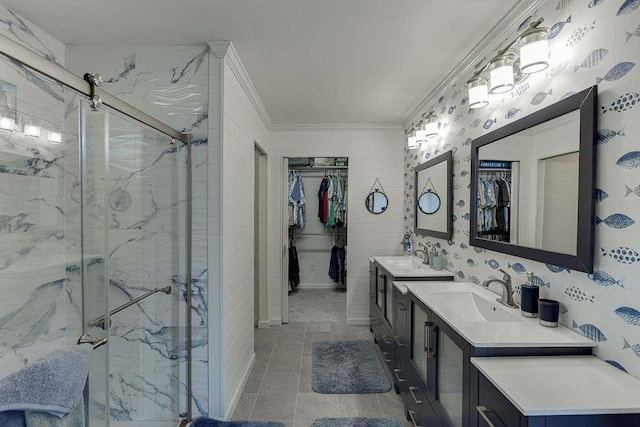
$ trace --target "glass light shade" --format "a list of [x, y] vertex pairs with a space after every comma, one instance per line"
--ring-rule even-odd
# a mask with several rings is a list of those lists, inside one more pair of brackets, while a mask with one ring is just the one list
[[433, 114], [429, 114], [425, 119], [424, 123], [422, 124], [416, 132], [416, 134], [419, 140], [425, 140], [432, 137], [439, 135], [439, 124], [438, 117]]
[[13, 119], [6, 117], [0, 117], [0, 129], [13, 131], [14, 123]]
[[483, 77], [478, 76], [470, 80], [467, 85], [468, 86], [469, 106], [473, 109], [485, 107], [489, 104], [488, 83], [487, 79]]
[[39, 138], [41, 132], [40, 127], [30, 124], [26, 124], [24, 130], [25, 135], [30, 137]]
[[62, 135], [60, 132], [50, 131], [49, 131], [47, 135], [47, 141], [50, 143], [56, 144], [60, 144], [62, 141]]
[[419, 147], [419, 140], [414, 129], [408, 135], [408, 149], [414, 149], [418, 147]]
[[508, 92], [512, 90], [514, 86], [513, 64], [510, 58], [505, 56], [499, 56], [490, 62], [489, 68], [490, 72], [490, 92], [493, 94], [499, 94]]
[[545, 69], [549, 66], [549, 46], [547, 38], [548, 29], [544, 28], [534, 28], [523, 33], [518, 39], [520, 46], [520, 69], [522, 73], [529, 74], [539, 72]]

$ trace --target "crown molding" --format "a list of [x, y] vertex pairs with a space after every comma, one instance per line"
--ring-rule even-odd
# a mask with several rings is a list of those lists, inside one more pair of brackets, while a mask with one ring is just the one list
[[273, 125], [272, 120], [267, 110], [262, 101], [260, 96], [251, 79], [240, 57], [234, 47], [232, 41], [215, 41], [207, 43], [213, 53], [217, 58], [224, 59], [228, 64], [261, 119], [267, 130], [271, 129]]
[[433, 104], [452, 87], [461, 80], [466, 81], [471, 75], [475, 65], [482, 61], [486, 62], [494, 55], [497, 48], [502, 42], [514, 33], [526, 17], [530, 15], [547, 0], [520, 0], [480, 41], [470, 52], [414, 109], [402, 123], [403, 128], [407, 129], [420, 120], [422, 113], [430, 111]]
[[402, 126], [399, 124], [274, 124], [271, 128], [271, 132], [299, 132], [312, 131], [316, 132], [345, 131], [385, 130], [402, 130]]

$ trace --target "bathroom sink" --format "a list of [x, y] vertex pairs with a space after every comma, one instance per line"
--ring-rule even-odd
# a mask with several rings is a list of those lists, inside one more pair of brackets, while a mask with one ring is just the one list
[[387, 263], [396, 268], [401, 269], [416, 269], [427, 268], [428, 266], [418, 260], [414, 258], [407, 257], [403, 259], [390, 259], [386, 260]]
[[455, 313], [466, 322], [475, 323], [491, 323], [520, 322], [524, 321], [517, 310], [508, 308], [497, 302], [489, 300], [473, 292], [433, 292], [428, 297], [435, 302], [445, 306]]

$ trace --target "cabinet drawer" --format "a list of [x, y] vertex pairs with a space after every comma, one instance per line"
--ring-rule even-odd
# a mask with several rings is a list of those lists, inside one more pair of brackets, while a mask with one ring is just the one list
[[473, 417], [477, 417], [477, 425], [480, 427], [515, 427], [520, 426], [521, 418], [521, 414], [508, 400], [500, 391], [499, 392], [484, 375], [479, 374], [478, 408], [471, 408]]
[[407, 415], [412, 423], [416, 427], [440, 427], [441, 425], [436, 416], [426, 396], [423, 392], [416, 379], [408, 371], [405, 380], [405, 386], [401, 391], [405, 402]]

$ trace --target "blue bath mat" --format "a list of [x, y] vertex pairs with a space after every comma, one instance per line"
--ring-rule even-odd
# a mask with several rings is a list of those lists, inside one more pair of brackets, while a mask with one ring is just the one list
[[234, 421], [228, 422], [220, 421], [208, 418], [197, 418], [191, 423], [191, 427], [284, 427], [284, 424], [277, 422], [269, 422], [263, 421], [259, 422], [239, 421]]
[[374, 418], [362, 418], [323, 418], [315, 420], [311, 425], [311, 427], [404, 427], [404, 425], [401, 421], [396, 419]]
[[391, 384], [388, 378], [379, 355], [373, 342], [368, 340], [357, 340], [353, 341], [320, 341], [315, 343], [313, 347], [312, 372], [312, 390], [318, 393], [329, 394], [352, 394], [383, 393], [391, 390]]

